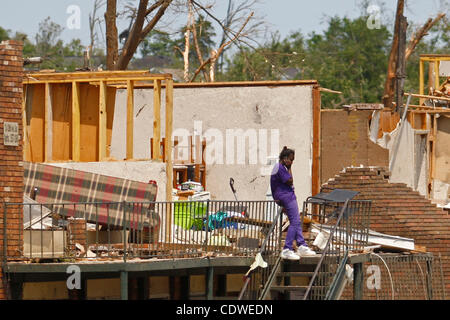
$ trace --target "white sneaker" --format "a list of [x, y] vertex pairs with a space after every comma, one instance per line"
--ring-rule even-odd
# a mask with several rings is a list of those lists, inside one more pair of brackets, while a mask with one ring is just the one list
[[315, 256], [316, 254], [317, 253], [309, 248], [310, 247], [304, 246], [299, 246], [297, 250], [297, 255], [302, 256]]
[[288, 249], [283, 249], [281, 253], [281, 257], [282, 259], [295, 260], [299, 260], [300, 258], [301, 257], [292, 250]]

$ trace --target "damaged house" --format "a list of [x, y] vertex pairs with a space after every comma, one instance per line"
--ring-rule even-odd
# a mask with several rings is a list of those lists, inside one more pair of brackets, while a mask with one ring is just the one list
[[[449, 284], [449, 253], [446, 245], [448, 224], [444, 191], [448, 179], [444, 166], [448, 141], [446, 106], [409, 105], [400, 116], [377, 105], [355, 105], [343, 110], [321, 110], [318, 81], [240, 82], [201, 84], [174, 84], [171, 75], [151, 74], [146, 71], [120, 72], [36, 73], [23, 74], [21, 42], [10, 41], [0, 44], [0, 68], [6, 75], [0, 88], [3, 140], [0, 163], [5, 173], [0, 193], [5, 202], [1, 211], [1, 299], [373, 299], [445, 299]], [[320, 253], [296, 263], [279, 258], [288, 222], [267, 191], [270, 170], [284, 144], [296, 149], [295, 186], [301, 212], [305, 237]], [[68, 269], [75, 266], [81, 273], [80, 286], [67, 286]]]

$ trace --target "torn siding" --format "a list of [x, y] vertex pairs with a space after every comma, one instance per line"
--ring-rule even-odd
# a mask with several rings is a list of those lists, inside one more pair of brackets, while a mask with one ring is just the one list
[[378, 145], [389, 150], [389, 168], [391, 173], [390, 182], [395, 182], [404, 183], [422, 195], [427, 196], [427, 179], [428, 171], [426, 141], [428, 131], [422, 130], [417, 130], [413, 129], [410, 123], [406, 120], [402, 126], [399, 122], [396, 128], [391, 132], [384, 132], [382, 137], [376, 140]]

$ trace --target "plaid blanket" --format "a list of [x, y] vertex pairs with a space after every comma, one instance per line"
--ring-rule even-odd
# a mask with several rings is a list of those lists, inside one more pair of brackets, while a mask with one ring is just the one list
[[[153, 211], [155, 205], [143, 205], [135, 202], [148, 202], [156, 200], [157, 187], [156, 182], [144, 183], [86, 172], [37, 163], [24, 162], [25, 195], [31, 196], [35, 192], [35, 200], [41, 204], [51, 204], [50, 209], [55, 213], [60, 215], [81, 218], [93, 223], [106, 224], [114, 226], [125, 226], [129, 228], [140, 228], [144, 226], [154, 227], [159, 225], [159, 215]], [[99, 204], [87, 204], [95, 202]]]

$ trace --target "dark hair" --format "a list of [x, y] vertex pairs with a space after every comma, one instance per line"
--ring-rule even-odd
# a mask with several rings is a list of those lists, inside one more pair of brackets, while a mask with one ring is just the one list
[[295, 155], [295, 151], [292, 149], [290, 149], [285, 146], [284, 147], [281, 152], [279, 156], [279, 159], [280, 161], [285, 158], [290, 156], [291, 154]]

